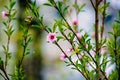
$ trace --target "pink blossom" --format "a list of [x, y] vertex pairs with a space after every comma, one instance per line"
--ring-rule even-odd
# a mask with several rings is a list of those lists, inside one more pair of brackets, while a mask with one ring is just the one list
[[53, 42], [56, 40], [56, 34], [54, 33], [49, 33], [47, 36], [47, 41], [52, 43]]
[[100, 53], [103, 54], [107, 52], [107, 48], [106, 47], [102, 47], [104, 48], [101, 48]]
[[82, 59], [83, 56], [82, 55], [78, 55], [78, 58], [81, 59]]
[[75, 25], [78, 25], [78, 20], [76, 19], [74, 20], [73, 21], [72, 23]]
[[8, 12], [4, 11], [2, 13], [2, 18], [5, 19], [7, 15], [7, 13]]
[[86, 48], [88, 48], [88, 44], [86, 44], [82, 45]]
[[65, 54], [61, 54], [60, 58], [61, 60], [65, 60], [67, 58]]
[[68, 48], [67, 51], [69, 53], [70, 53], [74, 50], [72, 48]]
[[83, 38], [82, 37], [81, 33], [76, 33], [76, 34], [78, 38], [79, 39]]
[[94, 57], [96, 53], [92, 50], [91, 49], [90, 53], [92, 57]]

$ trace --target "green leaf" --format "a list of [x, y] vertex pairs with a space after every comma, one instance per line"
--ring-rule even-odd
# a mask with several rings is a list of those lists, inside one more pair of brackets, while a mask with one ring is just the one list
[[7, 22], [4, 21], [3, 24], [6, 26], [8, 26]]
[[39, 25], [31, 25], [32, 28], [35, 28], [39, 30], [40, 29], [41, 29]]
[[71, 69], [78, 70], [76, 68], [72, 67]]
[[90, 71], [89, 76], [90, 76], [90, 80], [94, 80], [95, 79], [95, 75], [94, 75], [96, 71], [95, 70], [91, 70], [93, 71]]
[[51, 6], [52, 8], [53, 5], [49, 3], [44, 3], [43, 5], [47, 6]]
[[118, 80], [118, 74], [116, 70], [115, 71], [111, 71], [113, 72], [109, 75], [108, 79], [111, 80]]
[[108, 2], [104, 5], [99, 6], [99, 13], [103, 13], [104, 9], [105, 7], [105, 10], [108, 6], [109, 8], [110, 2]]
[[7, 54], [9, 59], [12, 57], [12, 53], [9, 53]]
[[47, 0], [53, 5], [54, 5], [54, 0]]
[[75, 35], [73, 33], [70, 38], [71, 41], [73, 41], [75, 37]]
[[8, 10], [9, 10], [9, 7], [5, 5], [4, 7]]
[[62, 11], [63, 2], [59, 1], [58, 2], [58, 7], [60, 11], [61, 13]]
[[4, 70], [4, 63], [2, 59], [1, 58], [0, 56], [0, 69], [3, 70]]
[[65, 14], [67, 11], [69, 7], [70, 6], [66, 6], [63, 10], [63, 14]]
[[29, 36], [26, 42], [28, 45], [31, 41], [32, 43], [32, 38], [30, 37]]
[[78, 12], [84, 11], [83, 10], [83, 8], [87, 5], [85, 3], [83, 4], [78, 8]]
[[57, 36], [57, 42], [62, 39], [66, 39], [62, 36]]
[[5, 52], [7, 50], [5, 46], [6, 45], [2, 45], [2, 46]]
[[15, 5], [17, 3], [14, 1], [12, 1], [10, 5], [11, 10]]
[[33, 5], [34, 6], [36, 6], [36, 0], [34, 0]]
[[49, 30], [47, 31], [52, 32], [52, 29], [50, 28], [47, 29]]
[[8, 31], [6, 30], [3, 31], [7, 34], [5, 35], [9, 35]]
[[11, 36], [15, 30], [11, 30], [10, 33]]
[[120, 20], [115, 20], [115, 22], [120, 23]]
[[31, 52], [26, 52], [25, 55], [29, 55], [30, 53]]
[[55, 32], [57, 27], [57, 26], [56, 22], [53, 26], [53, 32]]
[[72, 63], [67, 63], [66, 67], [67, 66], [70, 66], [71, 64]]
[[78, 66], [82, 71], [84, 68], [82, 64], [78, 64]]
[[14, 18], [17, 12], [16, 9], [11, 15], [11, 17], [13, 17]]
[[78, 68], [82, 70], [83, 70], [84, 66], [83, 68], [83, 65], [78, 62], [78, 59], [75, 63]]

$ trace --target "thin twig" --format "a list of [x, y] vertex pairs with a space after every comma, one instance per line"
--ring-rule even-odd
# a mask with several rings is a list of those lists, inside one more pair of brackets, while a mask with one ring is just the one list
[[94, 10], [96, 10], [96, 8], [92, 0], [90, 0], [92, 7], [93, 5]]
[[83, 75], [86, 79], [87, 80], [87, 78], [84, 73], [80, 70], [79, 69], [74, 63], [71, 59], [71, 58], [66, 55], [66, 54], [57, 42], [55, 42], [55, 43], [59, 48], [62, 52], [68, 59], [75, 68]]
[[73, 32], [73, 33], [76, 37], [79, 42], [85, 49], [85, 50], [90, 56], [95, 63], [96, 64], [97, 63], [94, 59], [90, 53], [85, 47], [81, 41], [79, 39], [76, 34], [67, 21], [57, 6], [55, 2], [54, 1], [55, 7], [58, 11], [65, 22], [68, 26], [69, 30]]
[[99, 5], [103, 0], [100, 0], [96, 3]]
[[10, 80], [7, 74], [5, 69], [2, 70], [7, 80]]
[[[97, 4], [98, 2], [98, 0], [96, 0], [95, 9], [96, 7], [95, 16], [95, 42], [96, 50], [95, 51], [98, 57], [100, 55], [99, 52], [99, 14], [98, 9], [99, 5]], [[99, 67], [100, 63], [100, 59], [98, 59], [96, 66], [97, 72], [96, 70], [96, 74], [100, 74], [100, 65]], [[97, 80], [100, 80], [98, 79], [102, 80], [101, 79], [98, 75], [97, 78], [96, 76]]]
[[25, 54], [28, 43], [27, 42], [28, 34], [30, 26], [28, 23], [27, 28], [27, 30], [25, 35], [26, 35], [24, 38], [24, 43], [23, 50], [23, 54], [21, 59], [19, 63], [19, 67], [22, 65], [24, 57], [25, 57]]
[[106, 5], [105, 7], [106, 3], [106, 0], [104, 0], [104, 9], [102, 15], [102, 23], [101, 32], [101, 36], [100, 34], [101, 38], [101, 41], [102, 43], [104, 29], [105, 20], [106, 12]]
[[5, 76], [1, 73], [0, 74], [5, 80], [7, 80]]
[[[10, 41], [11, 35], [7, 35], [8, 38], [7, 43], [7, 49], [5, 53], [5, 59], [6, 57], [5, 62], [5, 71], [7, 66], [8, 61], [8, 57], [9, 49]], [[8, 20], [8, 26], [6, 27], [7, 29], [7, 31], [9, 31], [11, 22], [11, 14], [10, 16], [11, 13], [11, 9], [12, 11], [11, 7], [8, 14], [10, 15], [9, 19]], [[8, 2], [11, 3], [11, 2], [12, 1]]]

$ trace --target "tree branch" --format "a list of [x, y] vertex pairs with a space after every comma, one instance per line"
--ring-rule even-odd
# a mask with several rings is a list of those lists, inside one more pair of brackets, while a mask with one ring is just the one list
[[93, 7], [96, 12], [96, 8], [92, 0], [90, 0], [91, 4]]
[[56, 41], [55, 43], [58, 48], [59, 46], [59, 48], [62, 52], [67, 58], [76, 69], [84, 76], [86, 80], [88, 80], [84, 73], [80, 70], [79, 69], [74, 63], [71, 59], [72, 58], [68, 57], [64, 51]]

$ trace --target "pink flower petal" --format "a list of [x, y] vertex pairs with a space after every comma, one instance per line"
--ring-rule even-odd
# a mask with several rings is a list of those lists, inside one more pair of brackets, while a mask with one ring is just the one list
[[2, 18], [5, 19], [7, 15], [7, 13], [8, 12], [4, 11], [2, 13]]
[[47, 36], [47, 41], [52, 43], [53, 42], [56, 40], [56, 34], [54, 33], [49, 33]]
[[91, 50], [90, 53], [92, 56], [93, 57], [94, 57], [96, 53], [95, 52]]
[[79, 59], [82, 59], [83, 56], [82, 55], [78, 55]]
[[77, 36], [80, 40], [82, 37], [81, 33], [76, 33]]
[[67, 53], [70, 53], [74, 50], [72, 48], [68, 48], [67, 51]]
[[76, 19], [74, 20], [73, 21], [72, 23], [75, 25], [78, 25], [78, 20]]
[[65, 54], [61, 54], [60, 58], [61, 60], [65, 60], [66, 59], [66, 55]]
[[100, 52], [102, 53], [100, 54], [103, 54], [107, 52], [107, 48], [106, 47], [102, 47], [104, 48], [101, 48]]

